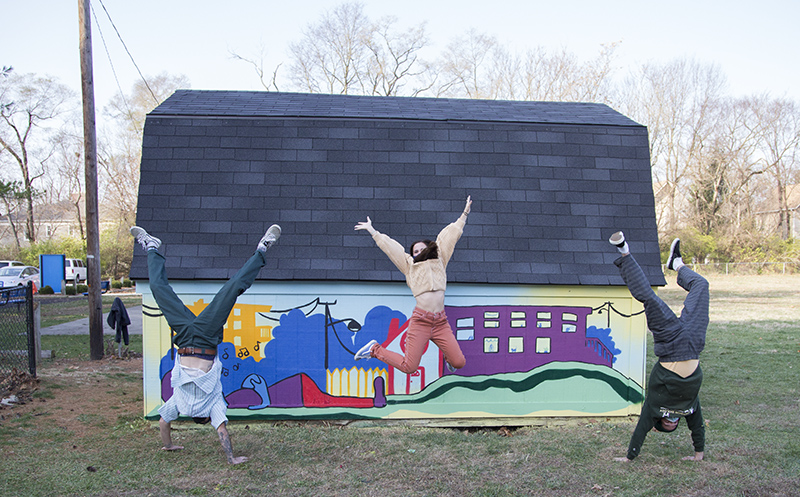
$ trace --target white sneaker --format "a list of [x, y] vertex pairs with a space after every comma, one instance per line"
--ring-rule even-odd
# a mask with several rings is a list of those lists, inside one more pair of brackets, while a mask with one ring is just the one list
[[618, 247], [622, 247], [625, 243], [625, 239], [624, 235], [622, 231], [618, 231], [611, 235], [609, 239], [609, 243], [613, 245]]
[[354, 356], [354, 360], [367, 359], [372, 357], [371, 352], [372, 347], [378, 343], [376, 340], [372, 340], [369, 342], [360, 349], [357, 352]]
[[162, 243], [160, 239], [152, 236], [147, 233], [143, 228], [136, 226], [132, 226], [130, 230], [131, 235], [135, 237], [136, 241], [140, 244], [145, 251], [152, 249], [158, 249]]
[[260, 241], [257, 247], [257, 250], [265, 251], [275, 244], [281, 235], [281, 229], [279, 225], [274, 224], [269, 227], [267, 231]]

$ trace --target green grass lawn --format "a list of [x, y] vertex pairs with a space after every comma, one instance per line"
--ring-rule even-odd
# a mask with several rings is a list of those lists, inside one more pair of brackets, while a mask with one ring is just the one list
[[[35, 301], [39, 304], [41, 311], [41, 326], [46, 327], [64, 323], [88, 317], [89, 309], [88, 297], [80, 295], [66, 297], [60, 296], [37, 296]], [[105, 294], [101, 296], [102, 300], [103, 312], [108, 313], [115, 298], [119, 297], [123, 302], [126, 307], [141, 306], [142, 299], [140, 294], [126, 293], [119, 293], [115, 294]]]
[[[611, 460], [624, 454], [636, 419], [601, 418], [553, 421], [545, 426], [514, 429], [449, 429], [391, 425], [365, 426], [358, 424], [238, 421], [229, 425], [235, 453], [252, 458], [246, 465], [227, 466], [213, 428], [179, 422], [173, 440], [186, 448], [178, 452], [162, 452], [156, 424], [142, 420], [141, 364], [103, 361], [104, 367], [80, 367], [62, 359], [43, 366], [42, 381], [32, 405], [0, 411], [0, 442], [4, 451], [0, 495], [122, 495], [431, 496], [800, 496], [800, 328], [800, 275], [748, 277], [711, 276], [711, 321], [701, 361], [705, 376], [701, 396], [707, 426], [706, 459], [699, 463], [680, 460], [693, 452], [685, 423], [671, 434], [649, 434], [639, 458], [628, 464]], [[684, 294], [672, 281], [659, 293], [678, 311]], [[64, 347], [64, 357], [89, 346], [52, 336], [51, 348]], [[92, 392], [103, 393], [103, 401], [93, 400]], [[650, 340], [648, 368], [654, 362]], [[74, 400], [72, 405], [57, 402], [64, 397]]]
[[[55, 358], [62, 359], [67, 359], [86, 360], [90, 359], [90, 355], [89, 335], [41, 335], [41, 350], [51, 350]], [[142, 354], [142, 335], [130, 335], [128, 348], [131, 353]], [[114, 337], [110, 335], [104, 335], [104, 341], [107, 352], [112, 353], [116, 353], [117, 349], [117, 343], [112, 341]]]

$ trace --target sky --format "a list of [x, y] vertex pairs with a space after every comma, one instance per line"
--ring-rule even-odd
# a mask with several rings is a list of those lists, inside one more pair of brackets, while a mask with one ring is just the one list
[[[365, 12], [372, 20], [389, 15], [397, 17], [397, 26], [404, 29], [426, 22], [434, 52], [442, 49], [453, 39], [472, 28], [496, 37], [502, 43], [519, 50], [541, 46], [553, 50], [565, 48], [584, 61], [596, 57], [603, 44], [618, 42], [615, 63], [619, 74], [646, 62], [664, 63], [679, 58], [690, 58], [702, 64], [717, 64], [728, 80], [728, 95], [739, 97], [764, 93], [800, 101], [800, 66], [797, 62], [800, 45], [800, 31], [795, 24], [800, 17], [800, 2], [793, 0], [728, 1], [708, 0], [674, 0], [666, 3], [641, 0], [501, 0], [487, 1], [459, 0], [363, 0]], [[252, 66], [231, 57], [232, 51], [249, 58], [264, 53], [264, 66], [269, 70], [288, 60], [288, 43], [299, 41], [305, 28], [341, 2], [333, 0], [229, 0], [225, 2], [202, 0], [101, 0], [92, 0], [97, 19], [92, 28], [96, 109], [98, 113], [121, 88], [127, 94], [140, 76], [107, 16], [104, 5], [139, 70], [147, 77], [164, 72], [186, 75], [193, 89], [262, 90]], [[0, 65], [13, 66], [16, 74], [32, 73], [54, 76], [80, 94], [80, 65], [77, 0], [0, 0], [0, 14], [5, 21], [0, 29]]]

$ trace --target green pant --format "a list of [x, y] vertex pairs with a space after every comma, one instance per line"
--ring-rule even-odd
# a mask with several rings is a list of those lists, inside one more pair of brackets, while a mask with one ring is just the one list
[[264, 253], [258, 250], [231, 279], [226, 282], [206, 308], [197, 316], [182, 303], [169, 284], [165, 269], [165, 257], [156, 250], [148, 250], [148, 269], [151, 292], [167, 322], [175, 334], [174, 343], [179, 348], [187, 347], [216, 348], [223, 338], [223, 328], [238, 297], [250, 287], [266, 262]]

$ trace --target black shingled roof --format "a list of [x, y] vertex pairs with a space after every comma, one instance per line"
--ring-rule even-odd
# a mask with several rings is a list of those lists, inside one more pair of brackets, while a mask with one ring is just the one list
[[[170, 279], [225, 279], [233, 275], [252, 252], [267, 226], [277, 221], [284, 231], [259, 278], [264, 280], [371, 281], [405, 280], [365, 232], [354, 232], [353, 225], [370, 215], [375, 227], [406, 246], [418, 238], [431, 237], [459, 216], [468, 193], [473, 199], [473, 211], [447, 271], [450, 283], [621, 285], [622, 281], [613, 263], [616, 253], [606, 240], [613, 231], [624, 229], [633, 251], [653, 285], [665, 285], [660, 265], [646, 128], [602, 104], [494, 101], [249, 92], [179, 90], [147, 116], [144, 134], [137, 223], [162, 239]], [[147, 279], [146, 257], [136, 248], [131, 273], [133, 279]]]

